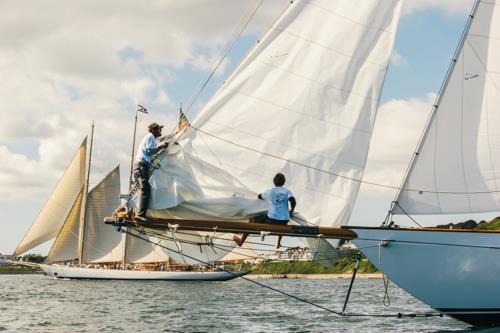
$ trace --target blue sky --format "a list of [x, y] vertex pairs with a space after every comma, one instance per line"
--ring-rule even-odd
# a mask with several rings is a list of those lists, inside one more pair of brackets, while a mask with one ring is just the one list
[[[201, 4], [188, 1], [179, 5], [168, 4], [163, 8], [144, 8], [127, 2], [117, 15], [111, 5], [94, 2], [78, 4], [72, 10], [80, 16], [61, 18], [60, 12], [49, 10], [46, 17], [37, 16], [37, 8], [27, 8], [14, 2], [9, 3], [0, 29], [13, 36], [0, 44], [0, 75], [11, 78], [0, 84], [0, 111], [4, 120], [0, 128], [0, 208], [4, 217], [0, 223], [0, 253], [11, 253], [35, 217], [82, 138], [89, 132], [91, 120], [96, 119], [96, 153], [91, 183], [95, 184], [117, 162], [121, 163], [124, 175], [128, 174], [133, 112], [136, 104], [144, 104], [152, 111], [148, 118], [142, 117], [139, 125], [141, 129], [151, 120], [174, 125], [180, 103], [186, 104], [198, 83], [205, 78], [234, 25], [238, 15], [230, 16], [231, 11], [242, 13], [249, 2], [243, 0], [234, 2], [206, 1]], [[432, 104], [432, 93], [436, 93], [441, 84], [465, 23], [472, 1], [409, 1], [400, 22], [393, 60], [388, 72], [374, 137], [379, 133], [396, 131], [399, 125], [392, 122], [393, 115], [414, 117], [422, 126]], [[365, 178], [372, 180], [380, 179], [398, 185], [421, 128], [412, 128], [408, 136], [396, 138], [398, 142], [388, 153], [381, 144], [373, 143], [368, 166], [372, 165], [376, 171], [367, 171]], [[202, 105], [258, 36], [259, 32], [270, 23], [286, 2], [277, 0], [262, 9], [249, 33], [243, 36], [230, 54], [222, 72], [217, 74], [204, 93], [196, 107]], [[377, 224], [383, 219], [393, 194], [362, 187], [352, 218], [353, 224]], [[223, 9], [220, 17], [212, 10], [219, 7]], [[461, 215], [446, 219], [464, 220]], [[383, 178], [388, 172], [393, 176], [389, 179]]]

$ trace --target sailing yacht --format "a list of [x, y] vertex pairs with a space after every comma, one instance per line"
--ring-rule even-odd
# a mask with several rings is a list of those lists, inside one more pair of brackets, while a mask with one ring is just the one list
[[[300, 0], [291, 2], [288, 8], [263, 36], [209, 101], [179, 139], [156, 164], [150, 182], [153, 188], [150, 218], [166, 227], [177, 219], [206, 220], [217, 219], [221, 224], [261, 214], [266, 208], [255, 197], [259, 191], [268, 188], [273, 173], [283, 172], [289, 180], [287, 185], [298, 199], [300, 215], [293, 218], [291, 223], [324, 227], [347, 226], [363, 175], [377, 109], [401, 9], [401, 1]], [[477, 1], [421, 140], [392, 209], [392, 214], [429, 214], [474, 213], [499, 210], [500, 138], [495, 125], [500, 123], [499, 103], [500, 99], [500, 13], [498, 0]], [[494, 231], [467, 231], [418, 228], [360, 227], [348, 226], [358, 235], [354, 242], [373, 263], [398, 285], [419, 299], [445, 314], [474, 325], [500, 325], [500, 292], [497, 287], [500, 270], [500, 234]], [[324, 240], [320, 232], [312, 239], [322, 243], [323, 250], [339, 242]], [[262, 224], [261, 231], [271, 229]], [[285, 234], [293, 232], [288, 229], [280, 231]]]
[[111, 214], [120, 204], [120, 178], [119, 165], [115, 168], [88, 193], [88, 172], [86, 176], [86, 138], [82, 143], [56, 187], [34, 222], [16, 249], [14, 255], [17, 256], [51, 239], [55, 239], [49, 252], [45, 264], [39, 265], [48, 275], [56, 278], [89, 279], [181, 280], [225, 281], [246, 274], [246, 272], [231, 272], [211, 270], [196, 270], [186, 271], [185, 266], [174, 263], [162, 249], [161, 247], [142, 240], [144, 234], [139, 238], [129, 237], [102, 223], [104, 217]]
[[[475, 4], [442, 88], [407, 172], [402, 186], [392, 206], [391, 213], [395, 215], [420, 215], [494, 212], [500, 210], [500, 138], [497, 127], [500, 121], [500, 2], [493, 0], [478, 0]], [[350, 227], [359, 237], [353, 241], [372, 262], [394, 282], [417, 298], [443, 313], [473, 325], [484, 326], [500, 326], [500, 292], [498, 288], [500, 269], [500, 235], [498, 231], [443, 230], [423, 228], [380, 228]]]

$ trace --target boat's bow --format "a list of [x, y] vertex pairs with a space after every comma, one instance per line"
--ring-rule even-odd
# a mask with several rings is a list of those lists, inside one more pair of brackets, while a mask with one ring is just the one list
[[421, 229], [410, 229], [355, 227], [348, 227], [359, 236], [352, 241], [366, 256], [377, 267], [399, 286], [420, 300], [448, 315], [477, 326], [493, 326], [500, 325], [500, 290], [498, 286], [500, 274], [500, 233], [493, 231], [446, 230], [425, 228]]

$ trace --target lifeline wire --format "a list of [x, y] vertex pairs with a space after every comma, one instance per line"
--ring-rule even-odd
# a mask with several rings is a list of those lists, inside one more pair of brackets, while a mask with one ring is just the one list
[[248, 278], [242, 276], [238, 276], [232, 272], [216, 266], [212, 264], [191, 256], [169, 248], [161, 244], [157, 244], [146, 238], [141, 237], [138, 235], [134, 234], [122, 229], [123, 232], [137, 238], [156, 245], [168, 250], [196, 261], [207, 266], [207, 267], [211, 267], [229, 274], [235, 276], [264, 288], [266, 288], [273, 291], [302, 302], [321, 309], [333, 314], [340, 316], [353, 317], [395, 317], [399, 318], [408, 317], [416, 317], [423, 316], [421, 317], [441, 316], [442, 318], [442, 314], [434, 314], [430, 313], [420, 314], [405, 314], [399, 313], [395, 315], [393, 314], [346, 314], [339, 311], [334, 310], [312, 302], [294, 295], [275, 288], [269, 286]]
[[435, 191], [425, 190], [406, 188], [402, 188], [395, 186], [372, 182], [346, 176], [336, 173], [328, 171], [306, 164], [288, 159], [269, 153], [258, 150], [223, 138], [207, 132], [199, 128], [195, 127], [191, 124], [189, 127], [196, 131], [219, 140], [236, 146], [254, 152], [277, 159], [323, 173], [355, 182], [368, 185], [390, 189], [412, 192], [435, 194], [465, 195], [468, 194], [485, 194], [496, 193], [500, 192], [500, 190], [492, 191], [484, 191], [464, 192], [442, 191]]

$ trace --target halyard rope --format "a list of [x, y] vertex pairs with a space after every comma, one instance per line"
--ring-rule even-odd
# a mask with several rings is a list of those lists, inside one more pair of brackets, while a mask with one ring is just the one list
[[[281, 294], [298, 301], [302, 302], [336, 315], [346, 317], [394, 317], [398, 318], [411, 317], [429, 317], [438, 316], [442, 317], [442, 314], [435, 313], [411, 314], [405, 314], [401, 313], [393, 314], [348, 314], [337, 311], [305, 299], [270, 286], [245, 277], [224, 269], [213, 264], [183, 253], [174, 249], [172, 249], [162, 244], [156, 243], [146, 238], [144, 238], [137, 234], [132, 233], [122, 228], [122, 232], [142, 240], [161, 247], [165, 249], [186, 257], [207, 266], [240, 278], [248, 282]], [[141, 230], [136, 230], [139, 232], [145, 232], [142, 228]]]

